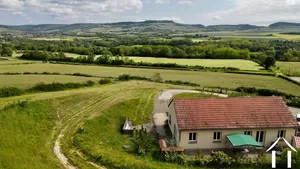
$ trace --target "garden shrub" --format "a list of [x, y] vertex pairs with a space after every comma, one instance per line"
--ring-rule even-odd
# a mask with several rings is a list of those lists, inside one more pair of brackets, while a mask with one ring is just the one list
[[133, 138], [132, 140], [133, 146], [135, 153], [136, 153], [141, 156], [144, 156], [149, 153], [152, 147], [152, 139], [149, 137], [147, 132], [145, 128], [141, 127], [143, 128], [139, 130], [134, 130]]
[[231, 166], [234, 161], [234, 159], [233, 158], [228, 156], [226, 153], [219, 151], [220, 152], [216, 152], [212, 155], [211, 156], [211, 160], [210, 165], [214, 166], [218, 168], [225, 168], [229, 166]]

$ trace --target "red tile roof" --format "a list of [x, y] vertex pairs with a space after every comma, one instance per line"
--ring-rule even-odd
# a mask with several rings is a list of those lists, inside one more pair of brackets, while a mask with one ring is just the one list
[[296, 145], [295, 144], [296, 147], [294, 148], [300, 148], [300, 137], [298, 137], [294, 136], [295, 143]]
[[248, 97], [246, 98], [216, 98], [194, 99], [174, 99], [173, 101], [175, 108], [176, 116], [179, 130], [211, 129], [218, 129], [253, 128], [295, 127], [299, 125], [298, 124], [281, 97]]

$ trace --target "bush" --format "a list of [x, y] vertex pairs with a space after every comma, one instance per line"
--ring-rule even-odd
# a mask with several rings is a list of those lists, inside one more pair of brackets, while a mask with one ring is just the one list
[[76, 76], [89, 77], [94, 77], [92, 75], [80, 73], [74, 73], [70, 75]]
[[86, 85], [89, 86], [94, 86], [95, 84], [95, 82], [90, 80], [86, 82]]
[[21, 89], [13, 87], [9, 87], [7, 88], [0, 88], [0, 97], [4, 98], [5, 97], [17, 96], [21, 95], [25, 93], [25, 91]]
[[149, 137], [147, 132], [145, 128], [141, 127], [143, 128], [140, 130], [134, 130], [133, 138], [132, 141], [134, 150], [138, 155], [143, 156], [144, 156], [150, 152], [152, 145], [152, 139]]
[[145, 77], [137, 76], [133, 76], [126, 74], [122, 74], [124, 75], [120, 75], [118, 78], [119, 81], [123, 81], [136, 80], [144, 80], [151, 81], [151, 79]]
[[109, 84], [113, 83], [112, 82], [112, 80], [108, 78], [104, 78], [106, 79], [101, 79], [99, 82], [100, 85]]
[[178, 80], [176, 81], [168, 80], [164, 82], [167, 83], [177, 85], [184, 85], [196, 87], [200, 87], [200, 85], [198, 84], [185, 81]]
[[40, 83], [36, 84], [36, 85], [29, 89], [29, 91], [33, 92], [38, 91], [43, 91], [47, 92], [56, 91], [60, 91], [68, 89], [74, 89], [84, 87], [86, 86], [90, 86], [92, 83], [95, 84], [95, 82], [89, 82], [89, 81], [85, 83], [54, 83], [50, 84]]
[[215, 152], [211, 157], [212, 160], [211, 160], [210, 164], [213, 166], [215, 166], [219, 168], [225, 168], [229, 166], [234, 162], [233, 158], [229, 157], [228, 155], [223, 152], [219, 151], [221, 152]]

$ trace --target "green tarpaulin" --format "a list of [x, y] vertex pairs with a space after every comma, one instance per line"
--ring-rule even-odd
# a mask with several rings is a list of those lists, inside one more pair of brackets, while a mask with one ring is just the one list
[[240, 134], [231, 134], [233, 135], [228, 135], [227, 137], [228, 139], [234, 147], [248, 146], [252, 146], [259, 147], [261, 146], [258, 142], [254, 140], [252, 136], [248, 135]]

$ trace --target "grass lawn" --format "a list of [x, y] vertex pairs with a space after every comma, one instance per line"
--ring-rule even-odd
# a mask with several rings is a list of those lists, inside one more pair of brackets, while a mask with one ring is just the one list
[[[92, 153], [103, 152], [103, 159], [112, 160], [117, 167], [120, 163], [134, 165], [140, 168], [150, 166], [153, 168], [182, 168], [176, 165], [157, 162], [148, 157], [144, 159], [126, 152], [119, 146], [129, 141], [129, 137], [120, 135], [117, 128], [121, 123], [120, 119], [127, 115], [133, 120], [135, 124], [140, 124], [148, 121], [152, 112], [154, 96], [163, 89], [170, 88], [184, 88], [180, 86], [145, 82], [130, 81], [111, 85], [107, 85], [99, 87], [84, 88], [76, 90], [32, 94], [15, 97], [5, 98], [0, 98], [0, 167], [4, 169], [26, 169], [30, 168], [43, 169], [63, 169], [53, 152], [54, 143], [60, 133], [64, 135], [61, 141], [63, 152], [76, 168], [86, 169], [95, 168], [87, 160], [84, 155], [96, 155]], [[74, 147], [73, 140], [76, 130], [87, 120], [84, 126], [85, 131], [82, 136], [84, 140]], [[7, 105], [11, 103], [16, 103], [21, 100], [28, 100], [28, 103], [8, 107]], [[104, 147], [100, 144], [102, 140], [111, 140], [108, 142], [103, 142]], [[85, 139], [86, 134], [92, 137]], [[78, 145], [82, 146], [82, 149], [77, 149]], [[87, 151], [88, 146], [93, 147]], [[187, 89], [190, 87], [183, 87]]]
[[85, 82], [89, 80], [91, 80], [96, 82], [101, 79], [100, 78], [90, 77], [80, 77], [74, 76], [56, 75], [0, 75], [0, 88], [3, 87], [10, 87], [27, 88], [31, 87], [36, 84], [41, 82], [48, 83], [59, 82], [63, 83], [72, 82]]
[[233, 67], [238, 68], [242, 70], [257, 70], [262, 69], [262, 67], [256, 63], [252, 61], [246, 60], [233, 60], [213, 59], [182, 59], [164, 58], [144, 57], [128, 57], [136, 62], [140, 62], [159, 63], [175, 63], [181, 65], [183, 65], [196, 66], [196, 65], [208, 67]]
[[300, 62], [278, 62], [280, 61], [276, 62], [276, 65], [279, 66], [282, 73], [292, 76], [296, 76], [300, 77]]
[[[93, 66], [75, 65], [51, 64], [32, 64], [30, 65], [6, 65], [0, 66], [0, 73], [7, 72], [48, 72], [71, 73], [82, 73], [100, 76], [103, 77], [116, 77], [122, 74], [127, 74], [150, 77], [155, 73], [159, 72], [164, 80], [178, 80], [187, 81], [200, 84], [202, 88], [203, 87], [220, 87], [235, 88], [240, 86], [261, 88], [276, 89], [285, 92], [300, 95], [300, 87], [297, 85], [282, 79], [270, 76], [251, 75], [241, 74], [234, 74], [214, 72], [206, 72], [188, 71], [172, 70], [152, 69], [132, 68], [110, 67]], [[10, 83], [7, 81], [1, 81], [3, 86], [6, 83]]]

